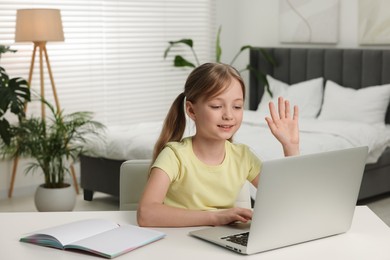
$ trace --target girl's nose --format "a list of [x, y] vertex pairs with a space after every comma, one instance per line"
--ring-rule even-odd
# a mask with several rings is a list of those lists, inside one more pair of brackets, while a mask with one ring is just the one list
[[233, 118], [232, 115], [231, 111], [228, 109], [226, 110], [225, 110], [223, 115], [222, 118], [224, 120], [231, 120]]

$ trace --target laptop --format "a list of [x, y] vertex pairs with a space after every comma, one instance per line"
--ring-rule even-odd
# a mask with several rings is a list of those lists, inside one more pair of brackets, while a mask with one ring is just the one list
[[263, 162], [251, 223], [237, 223], [224, 226], [210, 227], [190, 232], [192, 236], [211, 242], [242, 254], [253, 254], [330, 236], [346, 232], [350, 228], [359, 192], [369, 147], [360, 147], [313, 154], [296, 156], [273, 160]]

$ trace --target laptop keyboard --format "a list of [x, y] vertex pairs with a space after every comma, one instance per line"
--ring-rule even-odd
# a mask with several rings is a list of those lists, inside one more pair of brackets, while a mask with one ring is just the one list
[[221, 239], [244, 246], [248, 246], [247, 245], [249, 234], [249, 232], [244, 232], [246, 233], [241, 233], [233, 235], [225, 236], [227, 237], [222, 237]]

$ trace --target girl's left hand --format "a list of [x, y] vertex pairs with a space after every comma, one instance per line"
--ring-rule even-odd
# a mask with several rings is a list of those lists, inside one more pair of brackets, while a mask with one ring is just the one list
[[282, 145], [284, 152], [285, 156], [299, 155], [299, 139], [298, 116], [298, 107], [294, 105], [294, 110], [293, 115], [291, 115], [290, 108], [290, 104], [288, 100], [284, 100], [283, 97], [278, 97], [278, 113], [276, 110], [274, 103], [272, 102], [269, 103], [269, 108], [271, 117], [267, 117], [265, 118], [270, 129], [272, 133]]

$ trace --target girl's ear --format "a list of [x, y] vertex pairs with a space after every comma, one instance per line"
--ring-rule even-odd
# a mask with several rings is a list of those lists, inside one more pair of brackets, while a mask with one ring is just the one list
[[194, 110], [193, 105], [190, 101], [186, 101], [185, 107], [186, 113], [191, 119], [195, 121], [196, 118]]

